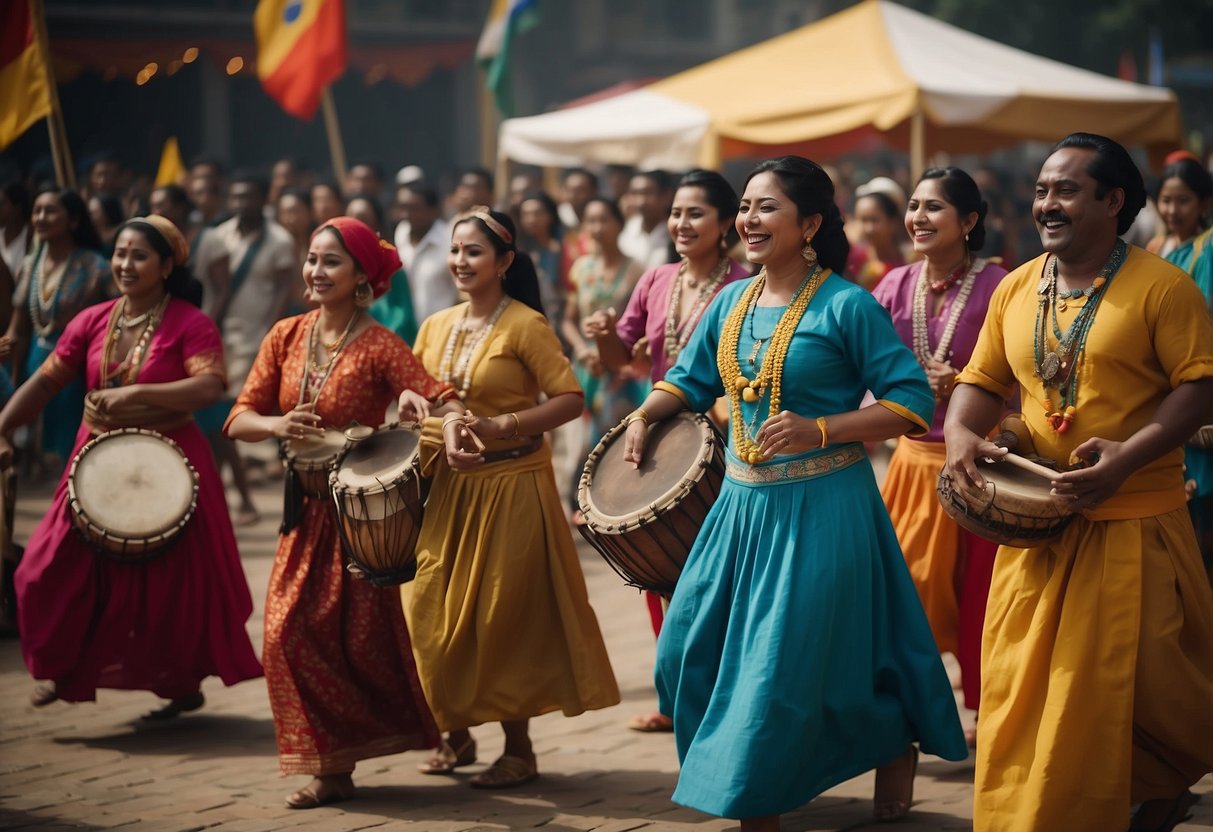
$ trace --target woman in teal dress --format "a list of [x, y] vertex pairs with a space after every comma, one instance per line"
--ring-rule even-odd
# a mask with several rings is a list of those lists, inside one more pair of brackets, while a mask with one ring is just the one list
[[[649, 424], [688, 408], [703, 411], [728, 391], [731, 422], [726, 481], [685, 564], [659, 640], [656, 680], [662, 712], [672, 715], [682, 769], [673, 800], [712, 814], [740, 819], [744, 832], [778, 830], [780, 816], [843, 781], [877, 767], [875, 816], [895, 821], [909, 812], [919, 743], [924, 751], [958, 761], [968, 756], [952, 693], [862, 443], [927, 430], [935, 406], [930, 388], [912, 353], [898, 338], [888, 314], [865, 290], [840, 278], [848, 248], [829, 177], [815, 164], [797, 156], [764, 161], [750, 174], [736, 223], [750, 260], [764, 268], [757, 278], [728, 285], [712, 304], [676, 364], [639, 409], [627, 417], [625, 460], [640, 463]], [[859, 409], [868, 389], [878, 402]]]
[[[1188, 272], [1193, 277], [1213, 312], [1213, 231], [1209, 230], [1210, 215], [1213, 204], [1213, 177], [1197, 162], [1185, 159], [1168, 166], [1163, 172], [1157, 196], [1158, 209], [1166, 224], [1167, 234], [1166, 240], [1178, 243], [1164, 256], [1167, 260]], [[1199, 448], [1190, 444], [1185, 446], [1185, 477], [1192, 489], [1188, 507], [1198, 538], [1206, 571], [1213, 577], [1213, 449]], [[1208, 422], [1213, 423], [1213, 414]]]
[[[109, 263], [97, 252], [102, 243], [89, 217], [85, 201], [74, 191], [66, 189], [45, 189], [37, 195], [31, 220], [36, 243], [19, 270], [12, 317], [6, 337], [0, 345], [0, 360], [11, 354], [20, 381], [31, 377], [53, 351], [66, 325], [84, 308], [107, 298], [112, 287]], [[54, 455], [56, 464], [62, 467], [70, 457], [82, 415], [85, 389], [83, 381], [78, 379], [65, 386], [44, 409], [32, 447], [44, 454]]]

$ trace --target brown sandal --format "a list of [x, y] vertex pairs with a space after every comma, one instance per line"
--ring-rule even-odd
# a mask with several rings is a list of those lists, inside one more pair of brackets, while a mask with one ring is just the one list
[[517, 787], [533, 781], [539, 776], [536, 763], [516, 756], [504, 755], [499, 758], [485, 771], [468, 780], [470, 786], [481, 789], [505, 789]]
[[[355, 796], [355, 790], [351, 779], [340, 781], [326, 780], [320, 777], [316, 777], [311, 784], [289, 795], [285, 800], [286, 808], [301, 810], [317, 808], [350, 800]], [[320, 785], [314, 785], [318, 780]]]
[[476, 762], [476, 744], [474, 738], [470, 737], [466, 740], [457, 751], [445, 740], [433, 756], [425, 763], [418, 765], [418, 769], [421, 773], [431, 775], [445, 775], [452, 774], [456, 768], [472, 765]]

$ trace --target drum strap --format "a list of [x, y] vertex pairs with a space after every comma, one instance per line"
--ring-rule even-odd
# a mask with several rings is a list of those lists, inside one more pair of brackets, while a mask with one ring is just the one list
[[279, 530], [280, 535], [287, 535], [296, 528], [302, 520], [303, 516], [304, 500], [305, 491], [299, 479], [299, 475], [292, 466], [287, 466], [283, 479], [284, 485], [284, 499], [282, 519]]
[[540, 438], [536, 438], [526, 444], [506, 450], [484, 452], [482, 456], [485, 463], [489, 463], [507, 460], [513, 460], [528, 456], [539, 451], [543, 446], [543, 440]]

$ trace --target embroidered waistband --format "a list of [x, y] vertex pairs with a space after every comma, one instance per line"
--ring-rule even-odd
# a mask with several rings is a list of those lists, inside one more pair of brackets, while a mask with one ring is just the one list
[[741, 463], [730, 455], [726, 463], [726, 472], [728, 477], [742, 483], [769, 484], [809, 479], [825, 475], [850, 466], [863, 459], [865, 455], [861, 445], [851, 444], [828, 453], [807, 458], [753, 466]]

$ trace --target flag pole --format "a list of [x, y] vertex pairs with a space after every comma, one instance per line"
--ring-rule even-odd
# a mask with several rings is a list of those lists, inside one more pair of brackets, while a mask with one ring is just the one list
[[495, 198], [501, 199], [508, 190], [508, 184], [504, 181], [507, 172], [503, 160], [498, 158], [497, 145], [498, 114], [494, 96], [487, 86], [487, 70], [480, 71], [479, 101], [480, 155], [482, 166], [487, 170], [495, 170]]
[[50, 104], [50, 111], [47, 124], [56, 174], [56, 179], [60, 187], [75, 189], [77, 184], [65, 127], [51, 60], [43, 0], [29, 0], [35, 36], [38, 46], [39, 55], [44, 66]]
[[334, 177], [340, 188], [347, 174], [346, 157], [333, 97], [331, 91], [331, 85], [325, 87], [322, 96], [322, 105]]

